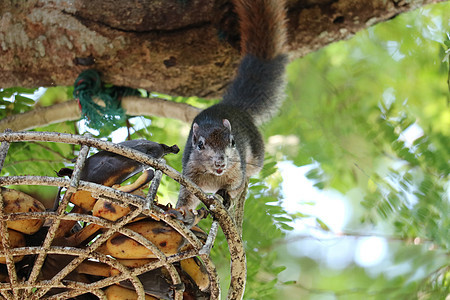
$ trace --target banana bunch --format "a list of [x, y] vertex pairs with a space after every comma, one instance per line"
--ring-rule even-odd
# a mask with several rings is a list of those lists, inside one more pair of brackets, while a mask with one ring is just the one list
[[[124, 227], [143, 236], [167, 256], [176, 254], [193, 248], [182, 235], [163, 221], [158, 221], [148, 216], [128, 224]], [[120, 233], [115, 233], [95, 251], [114, 258], [121, 264], [129, 269], [138, 268], [158, 260], [157, 256], [149, 249], [134, 239]], [[185, 288], [185, 299], [209, 299], [209, 293], [210, 281], [208, 272], [200, 259], [196, 257], [191, 257], [174, 264]], [[143, 273], [138, 276], [144, 287], [147, 299], [173, 299], [175, 289], [179, 288], [172, 283], [171, 276], [165, 268], [160, 268]], [[67, 279], [80, 281], [80, 278], [90, 278], [107, 277], [119, 275], [120, 271], [106, 264], [86, 259], [70, 276], [78, 275]], [[102, 232], [103, 228], [96, 224], [90, 224], [77, 232], [59, 240], [61, 245], [80, 247], [85, 247], [97, 234]], [[105, 290], [108, 299], [137, 299], [137, 295], [132, 284], [126, 280], [116, 285], [112, 285]], [[197, 226], [190, 229], [203, 241], [207, 235]], [[60, 264], [64, 259], [60, 256], [53, 259], [57, 260], [50, 265], [61, 267], [67, 265], [70, 261]], [[50, 271], [49, 277], [42, 277], [48, 280], [61, 269]], [[44, 264], [43, 272], [47, 271]], [[108, 215], [114, 215], [111, 211]], [[167, 207], [159, 206], [167, 209]]]
[[[184, 296], [185, 299], [210, 299], [207, 290], [209, 283], [208, 273], [199, 273], [199, 266], [202, 263], [196, 258], [190, 258], [182, 261], [188, 261], [188, 264], [194, 264], [186, 269], [181, 268], [181, 263], [175, 264], [176, 269], [182, 281], [182, 285], [185, 287]], [[137, 277], [143, 285], [146, 296], [146, 299], [161, 299], [168, 300], [174, 298], [174, 290], [181, 287], [173, 285], [169, 272], [164, 268], [159, 268], [143, 273]], [[108, 277], [118, 275], [120, 271], [103, 263], [88, 260], [79, 265], [75, 271], [82, 275]], [[123, 281], [118, 284], [112, 285], [106, 288], [105, 291], [108, 299], [137, 299], [137, 294], [131, 282], [127, 281]], [[117, 259], [118, 262], [130, 269], [143, 266], [156, 260], [154, 259]], [[186, 272], [190, 272], [199, 281], [198, 275], [202, 274], [204, 282], [208, 284], [205, 286], [205, 291], [200, 290], [193, 278]]]
[[[112, 187], [122, 191], [143, 196], [141, 188], [153, 179], [154, 174], [152, 170], [135, 161], [107, 151], [101, 151], [89, 157], [81, 173], [81, 180], [88, 181]], [[146, 216], [139, 216], [124, 227], [148, 240], [167, 256], [179, 253], [193, 248], [185, 238], [165, 222]], [[156, 254], [136, 240], [120, 233], [115, 233], [95, 251], [114, 258], [119, 263], [130, 269], [141, 267], [158, 259]], [[184, 284], [186, 299], [208, 299], [210, 282], [208, 273], [201, 260], [196, 257], [191, 257], [174, 264]], [[73, 194], [70, 200], [74, 206], [72, 212], [91, 214], [112, 221], [116, 221], [130, 212], [130, 208], [113, 202], [101, 199], [95, 199], [89, 192], [80, 190]], [[75, 221], [63, 220], [57, 232], [53, 245], [77, 247], [87, 247], [93, 239], [106, 229], [97, 224], [90, 224], [80, 229]], [[173, 285], [170, 273], [164, 268], [160, 268], [143, 273], [138, 276], [144, 287], [147, 299], [173, 299], [175, 289], [180, 288]], [[84, 260], [66, 279], [84, 282], [112, 276], [119, 275], [120, 271], [106, 264], [96, 261]], [[144, 140], [132, 140], [121, 144], [148, 154], [156, 158], [160, 158], [166, 154], [179, 152], [177, 146], [168, 146]], [[70, 262], [72, 258], [62, 255], [48, 255], [41, 272], [41, 279], [49, 280]], [[137, 299], [137, 294], [131, 282], [125, 281], [109, 286], [104, 290], [108, 299]], [[141, 172], [143, 173], [132, 183], [124, 186], [120, 185], [123, 181]], [[200, 239], [204, 239], [206, 235], [198, 226], [190, 228]], [[58, 172], [58, 176], [72, 176], [72, 170], [64, 168]], [[175, 217], [179, 214], [169, 207], [158, 205], [171, 215]], [[206, 214], [202, 210], [197, 221]]]
[[[124, 227], [139, 237], [135, 239], [117, 232], [99, 247], [95, 251], [113, 258], [118, 263], [130, 270], [151, 264], [158, 260], [158, 256], [138, 240], [143, 237], [153, 244], [158, 250], [168, 256], [192, 249], [192, 247], [183, 236], [165, 222], [142, 214]], [[88, 158], [80, 176], [81, 180], [97, 183], [144, 197], [142, 188], [154, 178], [154, 171], [131, 159], [106, 151], [101, 151]], [[184, 299], [209, 299], [210, 279], [203, 262], [198, 257], [191, 257], [173, 264], [182, 281]], [[63, 219], [60, 222], [51, 246], [75, 247], [85, 249], [101, 234], [108, 229], [94, 223], [81, 224], [76, 221]], [[9, 239], [9, 247], [14, 248], [31, 246], [40, 247], [47, 235], [52, 219], [45, 223], [43, 219], [28, 219], [10, 220], [6, 222]], [[110, 201], [94, 198], [89, 191], [79, 190], [72, 195], [70, 201], [74, 205], [70, 213], [91, 214], [114, 222], [130, 212], [130, 208]], [[142, 284], [146, 295], [145, 299], [174, 299], [174, 291], [181, 288], [173, 283], [171, 275], [164, 266], [156, 269], [142, 273], [138, 277]], [[86, 259], [63, 279], [88, 284], [108, 277], [120, 275], [121, 271], [108, 264], [90, 259]], [[39, 201], [20, 191], [0, 187], [4, 204], [3, 215], [22, 212], [42, 212], [46, 209]], [[68, 254], [47, 254], [38, 276], [38, 280], [51, 280], [76, 257]], [[168, 146], [145, 140], [134, 140], [121, 143], [123, 145], [145, 153], [157, 159], [169, 153], [178, 153], [178, 146]], [[137, 294], [132, 283], [128, 279], [104, 288], [107, 299], [137, 299]], [[26, 281], [37, 256], [32, 254], [23, 256], [15, 255], [13, 259], [19, 281]], [[205, 216], [205, 211], [201, 211], [193, 218], [191, 231], [201, 240], [206, 240], [206, 234], [195, 224]], [[0, 256], [0, 282], [10, 282], [5, 256]], [[181, 213], [169, 207], [156, 204], [170, 215], [181, 221], [185, 221]], [[56, 295], [67, 290], [63, 288], [52, 288], [44, 296]], [[72, 176], [73, 169], [63, 168], [58, 172], [58, 176]], [[121, 186], [124, 181], [138, 173], [142, 173], [133, 183]], [[75, 299], [90, 299], [90, 294], [85, 294]], [[0, 251], [3, 251], [2, 244], [0, 242]]]
[[[85, 165], [80, 174], [80, 179], [86, 181], [104, 185], [111, 187], [115, 185], [120, 184], [129, 178], [143, 171], [144, 172], [130, 189], [135, 190], [149, 182], [154, 176], [153, 170], [148, 169], [142, 164], [129, 158], [107, 151], [101, 151], [91, 156], [86, 160]], [[125, 141], [119, 144], [147, 154], [156, 159], [162, 158], [165, 155], [171, 153], [177, 154], [180, 151], [177, 145], [169, 146], [142, 139]], [[96, 202], [89, 192], [85, 191], [79, 191], [72, 196], [71, 202], [76, 205], [88, 211], [92, 210]], [[72, 176], [73, 169], [66, 168], [62, 168], [57, 174], [60, 176]]]

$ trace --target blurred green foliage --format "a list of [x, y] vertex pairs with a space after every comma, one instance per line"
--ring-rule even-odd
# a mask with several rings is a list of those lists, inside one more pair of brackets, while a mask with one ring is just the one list
[[[449, 69], [448, 57], [450, 26], [448, 15], [450, 3], [441, 3], [399, 16], [392, 20], [359, 33], [349, 41], [336, 43], [292, 63], [288, 71], [288, 98], [279, 116], [264, 128], [266, 136], [275, 143], [267, 146], [273, 155], [292, 161], [298, 166], [313, 164], [314, 168], [306, 175], [321, 189], [339, 191], [354, 208], [352, 216], [343, 230], [351, 236], [370, 231], [387, 238], [391, 263], [395, 276], [385, 273], [371, 274], [370, 267], [366, 271], [354, 263], [339, 271], [318, 261], [301, 256], [294, 259], [288, 248], [295, 248], [294, 243], [279, 248], [288, 258], [283, 260], [287, 266], [295, 259], [301, 271], [289, 273], [297, 283], [285, 288], [284, 297], [291, 299], [390, 299], [448, 299], [450, 288], [449, 272], [450, 220], [449, 182], [450, 164], [450, 100], [448, 83]], [[409, 265], [409, 270], [401, 271], [401, 264]], [[303, 241], [299, 244], [304, 246], [311, 242]]]
[[[450, 116], [449, 69], [450, 25], [448, 17], [450, 1], [422, 8], [360, 32], [350, 40], [338, 42], [294, 62], [288, 68], [288, 97], [279, 115], [263, 127], [267, 148], [265, 166], [258, 178], [252, 179], [245, 208], [244, 236], [248, 265], [248, 280], [245, 299], [425, 299], [448, 299], [450, 291], [450, 201], [449, 197], [450, 149]], [[286, 199], [281, 184], [286, 175], [279, 172], [276, 165], [278, 161], [290, 161], [296, 166], [311, 166], [306, 176], [317, 190], [339, 192], [351, 209], [350, 216], [341, 232], [332, 232], [327, 219], [318, 217], [301, 210], [288, 213], [285, 209], [289, 201], [313, 206], [314, 202], [299, 190], [297, 199]], [[50, 175], [63, 166], [69, 166], [79, 150], [78, 146], [35, 143], [20, 143], [12, 145], [2, 174]], [[127, 125], [113, 132], [92, 132], [93, 136], [109, 139], [144, 138], [170, 145], [177, 144], [183, 149], [189, 126], [176, 120], [136, 117], [128, 120]], [[47, 106], [71, 98], [71, 87], [49, 88], [38, 101], [28, 95], [35, 90], [17, 88], [0, 90], [0, 117], [24, 112], [38, 106]], [[383, 261], [373, 266], [360, 266], [353, 257], [360, 240], [373, 235], [387, 241], [388, 249]], [[229, 255], [224, 235], [220, 233], [212, 252], [225, 294], [229, 279]], [[175, 203], [179, 184], [165, 177], [157, 196], [161, 201]], [[68, 122], [35, 130], [77, 133], [85, 131], [81, 123]], [[178, 102], [185, 102], [202, 108], [211, 105], [211, 101], [154, 94], [159, 97]], [[343, 250], [350, 259], [342, 268], [326, 262], [326, 256]], [[57, 191], [24, 187], [29, 193], [51, 199]], [[181, 171], [181, 154], [166, 156], [167, 163]], [[312, 218], [315, 229], [311, 231], [298, 231]], [[314, 249], [309, 256], [305, 254], [305, 249]]]
[[16, 87], [14, 88], [0, 89], [0, 120], [10, 115], [22, 113], [31, 110], [35, 104], [35, 100], [28, 96], [29, 95], [34, 93], [36, 89], [33, 89]]

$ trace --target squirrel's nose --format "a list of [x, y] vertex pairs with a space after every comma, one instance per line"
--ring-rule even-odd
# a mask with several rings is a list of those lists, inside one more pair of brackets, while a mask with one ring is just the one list
[[224, 156], [220, 156], [219, 158], [214, 161], [215, 167], [220, 168], [224, 168], [226, 165], [225, 161], [225, 157]]
[[225, 167], [225, 162], [223, 161], [217, 161], [216, 160], [215, 165], [217, 168], [221, 168]]

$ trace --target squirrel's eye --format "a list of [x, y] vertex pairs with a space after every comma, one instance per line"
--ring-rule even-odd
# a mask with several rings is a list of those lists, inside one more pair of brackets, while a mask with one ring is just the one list
[[197, 147], [199, 150], [203, 150], [204, 149], [204, 145], [203, 141], [199, 141], [197, 145]]

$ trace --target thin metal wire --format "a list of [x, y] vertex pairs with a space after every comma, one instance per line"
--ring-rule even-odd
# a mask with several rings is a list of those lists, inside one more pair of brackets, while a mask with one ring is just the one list
[[[162, 172], [159, 170], [155, 170], [154, 178], [152, 179], [146, 199], [144, 209], [150, 211], [155, 209], [153, 203], [156, 197], [157, 191], [161, 181], [162, 177]], [[181, 279], [177, 271], [173, 265], [169, 265], [170, 267], [166, 269], [169, 273], [175, 286], [180, 286], [181, 282]], [[183, 289], [175, 289], [175, 300], [181, 300], [183, 297]]]
[[[2, 141], [1, 145], [0, 146], [0, 173], [1, 173], [5, 159], [9, 149], [10, 145], [11, 144], [7, 141]], [[9, 133], [12, 131], [8, 129], [4, 131], [6, 132], [4, 133]]]
[[[14, 258], [10, 252], [11, 247], [10, 243], [9, 234], [7, 227], [6, 221], [0, 221], [0, 233], [2, 237], [1, 240], [7, 268], [8, 273], [11, 286], [17, 285], [17, 274], [15, 269]], [[10, 143], [6, 141], [2, 141], [0, 148], [0, 174], [3, 167], [4, 162], [10, 146]], [[0, 191], [0, 215], [4, 215], [4, 201], [2, 193]], [[8, 299], [13, 299], [10, 293], [5, 293], [4, 296]], [[13, 294], [14, 298], [18, 298], [18, 292], [15, 290], [13, 290]], [[8, 129], [4, 133], [9, 133], [12, 131]]]
[[[0, 234], [2, 235], [2, 239], [3, 255], [1, 255], [5, 257], [7, 269], [11, 286], [17, 285], [17, 277], [13, 254], [11, 252], [10, 236], [7, 227], [6, 221], [2, 221], [0, 224]], [[0, 191], [0, 214], [4, 214], [4, 205], [3, 196]], [[18, 298], [18, 291], [13, 289], [13, 294], [14, 298]], [[11, 295], [7, 294], [5, 295], [9, 299], [14, 299], [9, 297]]]
[[200, 256], [202, 259], [206, 269], [209, 275], [210, 283], [210, 289], [211, 295], [210, 299], [220, 299], [220, 288], [217, 271], [215, 267], [210, 258], [210, 252], [218, 232], [219, 225], [218, 221], [213, 221], [206, 241], [204, 246], [199, 252]]

